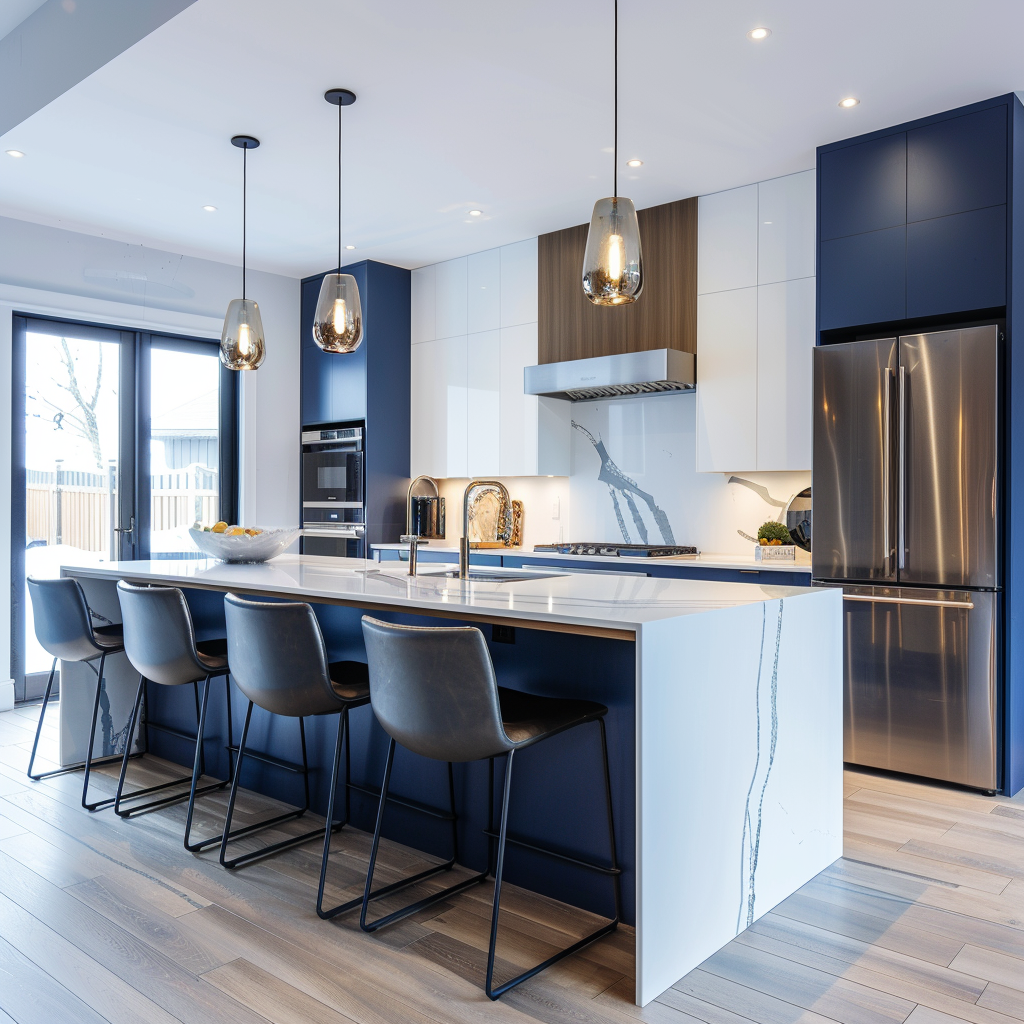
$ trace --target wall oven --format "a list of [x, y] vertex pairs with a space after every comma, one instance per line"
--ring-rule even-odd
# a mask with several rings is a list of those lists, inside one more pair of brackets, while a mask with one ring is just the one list
[[[363, 428], [358, 426], [329, 426], [302, 431], [301, 444], [303, 551], [310, 554], [333, 554], [362, 557], [362, 542], [365, 530]], [[339, 545], [310, 543], [310, 539], [356, 542]]]

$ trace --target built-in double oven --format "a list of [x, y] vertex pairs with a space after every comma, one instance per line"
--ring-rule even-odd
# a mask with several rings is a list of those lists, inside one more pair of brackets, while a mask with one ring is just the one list
[[346, 555], [350, 557], [363, 557], [365, 527], [363, 427], [350, 425], [328, 425], [304, 430], [301, 437], [303, 552], [310, 554]]

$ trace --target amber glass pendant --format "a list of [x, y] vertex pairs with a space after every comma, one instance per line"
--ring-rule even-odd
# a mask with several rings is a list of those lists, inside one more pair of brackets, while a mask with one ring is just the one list
[[337, 273], [326, 274], [323, 280], [314, 317], [313, 331], [315, 343], [325, 352], [336, 353], [348, 353], [354, 351], [362, 341], [362, 319], [360, 297], [356, 281], [352, 275]]
[[584, 260], [582, 280], [584, 292], [589, 300], [596, 305], [616, 305], [634, 302], [640, 295], [643, 287], [642, 253], [637, 217], [633, 202], [626, 197], [602, 198], [595, 205], [589, 230]]

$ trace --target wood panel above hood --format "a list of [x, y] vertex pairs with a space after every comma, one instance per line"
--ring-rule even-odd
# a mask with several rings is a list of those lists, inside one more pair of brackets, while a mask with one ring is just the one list
[[588, 224], [580, 225], [540, 236], [538, 243], [538, 350], [539, 364], [664, 348], [696, 352], [697, 316], [697, 201], [695, 197], [638, 211], [644, 274], [644, 290], [636, 302], [621, 306], [595, 306], [584, 296], [581, 279]]

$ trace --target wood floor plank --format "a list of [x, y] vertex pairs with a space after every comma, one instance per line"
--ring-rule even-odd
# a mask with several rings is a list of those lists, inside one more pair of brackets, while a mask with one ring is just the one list
[[632, 978], [625, 978], [593, 998], [597, 1005], [614, 1009], [623, 1015], [646, 1024], [700, 1024], [701, 1019], [658, 999], [650, 1001], [645, 1007], [635, 1006], [635, 988]]
[[974, 976], [980, 979], [1024, 991], [1024, 959], [969, 944], [965, 944], [949, 967]]
[[985, 991], [978, 1001], [979, 1006], [1004, 1014], [1015, 1022], [1024, 1020], [1024, 994], [1019, 987], [1008, 987], [992, 982], [987, 986]]
[[679, 992], [723, 1009], [738, 1017], [744, 1017], [759, 1024], [834, 1024], [833, 1019], [794, 1004], [770, 994], [698, 968], [687, 975], [672, 987]]
[[242, 959], [238, 959], [204, 974], [203, 979], [274, 1024], [350, 1024], [351, 1020], [305, 993]]

